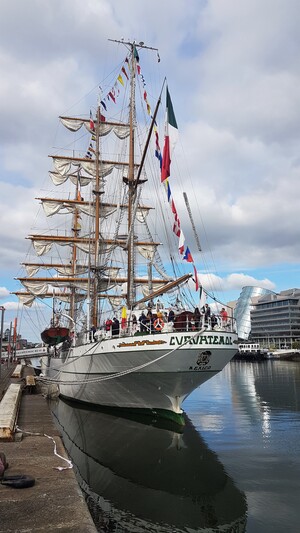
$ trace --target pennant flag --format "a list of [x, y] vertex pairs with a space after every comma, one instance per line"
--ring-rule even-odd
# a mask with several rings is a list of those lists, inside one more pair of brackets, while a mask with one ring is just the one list
[[121, 70], [126, 77], [128, 81], [129, 79], [128, 75], [124, 66], [123, 66]]
[[161, 169], [162, 163], [162, 158], [159, 141], [158, 133], [156, 129], [155, 130], [155, 155], [156, 157], [159, 161], [160, 165], [160, 169]]
[[171, 156], [178, 137], [178, 128], [176, 120], [173, 109], [173, 107], [169, 92], [167, 87], [166, 100], [166, 111], [165, 134], [165, 141], [164, 145], [162, 161], [161, 178], [161, 183], [170, 176], [170, 172]]
[[100, 113], [100, 122], [105, 122], [106, 121], [106, 117]]
[[119, 82], [120, 82], [123, 87], [124, 85], [124, 81], [120, 73], [118, 77], [119, 78], [117, 78]]
[[112, 92], [111, 90], [108, 95], [113, 101], [115, 104], [116, 102], [115, 98]]
[[95, 129], [94, 121], [93, 118], [92, 113], [90, 110], [90, 128], [93, 132]]
[[117, 81], [116, 81], [112, 90], [113, 95], [116, 97], [116, 96], [118, 97], [120, 93], [119, 87]]
[[180, 254], [182, 255], [184, 252], [184, 247], [185, 239], [183, 231], [181, 230], [179, 238], [179, 242], [178, 249]]
[[196, 265], [193, 265], [195, 278], [195, 283], [196, 287], [195, 288], [197, 292], [199, 289], [199, 283], [197, 270], [195, 266]]
[[171, 196], [171, 191], [169, 182], [167, 179], [167, 193], [168, 201], [170, 204]]
[[107, 108], [104, 100], [100, 100], [102, 101], [100, 102], [104, 109], [107, 110]]
[[172, 213], [176, 216], [177, 216], [177, 212], [174, 201], [172, 198], [171, 205]]
[[180, 225], [180, 221], [178, 217], [177, 212], [175, 215], [175, 219], [173, 227], [173, 232], [177, 235], [175, 236], [180, 237], [181, 232]]
[[190, 251], [188, 247], [186, 247], [186, 250], [184, 255], [183, 258], [185, 260], [188, 262], [189, 262], [193, 263], [193, 259]]

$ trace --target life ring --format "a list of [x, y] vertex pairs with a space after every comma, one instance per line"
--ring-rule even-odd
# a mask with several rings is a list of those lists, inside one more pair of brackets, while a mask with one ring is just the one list
[[154, 329], [157, 331], [161, 331], [163, 329], [164, 325], [164, 323], [162, 319], [158, 318], [154, 321]]
[[4, 477], [0, 479], [0, 483], [3, 485], [9, 486], [15, 488], [23, 488], [32, 487], [35, 483], [35, 478], [29, 475], [13, 475], [11, 476], [4, 476]]

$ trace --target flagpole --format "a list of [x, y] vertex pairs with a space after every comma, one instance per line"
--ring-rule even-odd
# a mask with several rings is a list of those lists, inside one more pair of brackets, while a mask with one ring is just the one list
[[1, 378], [2, 358], [2, 350], [3, 336], [4, 320], [4, 316], [5, 310], [4, 306], [0, 306], [1, 316], [1, 328], [0, 345], [0, 380]]

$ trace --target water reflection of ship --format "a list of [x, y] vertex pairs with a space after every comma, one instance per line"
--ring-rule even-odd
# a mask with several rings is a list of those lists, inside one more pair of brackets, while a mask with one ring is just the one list
[[81, 487], [86, 495], [89, 507], [99, 531], [156, 531], [162, 532], [201, 531], [244, 532], [246, 523], [246, 503], [244, 494], [239, 491], [225, 471], [216, 454], [209, 449], [187, 418], [183, 433], [143, 423], [138, 418], [132, 419], [119, 417], [106, 413], [78, 408], [60, 400], [53, 405], [53, 411], [61, 431], [65, 446], [74, 464], [77, 478]]

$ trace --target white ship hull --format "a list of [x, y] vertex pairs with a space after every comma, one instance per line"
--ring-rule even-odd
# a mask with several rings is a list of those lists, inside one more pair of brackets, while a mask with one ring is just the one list
[[222, 370], [237, 352], [237, 334], [220, 331], [208, 331], [197, 334], [184, 332], [164, 333], [152, 335], [133, 337], [112, 338], [71, 348], [65, 358], [42, 358], [42, 373], [57, 382], [60, 394], [64, 397], [78, 401], [101, 406], [137, 409], [164, 410], [179, 414], [182, 412], [181, 406], [186, 397], [196, 388]]

